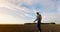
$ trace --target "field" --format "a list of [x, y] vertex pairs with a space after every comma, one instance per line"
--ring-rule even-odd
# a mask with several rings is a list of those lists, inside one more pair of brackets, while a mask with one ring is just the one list
[[[36, 24], [23, 24], [25, 25], [21, 24], [0, 24], [0, 32], [38, 32], [38, 30], [36, 26]], [[41, 24], [42, 32], [60, 32], [60, 25], [58, 24]]]

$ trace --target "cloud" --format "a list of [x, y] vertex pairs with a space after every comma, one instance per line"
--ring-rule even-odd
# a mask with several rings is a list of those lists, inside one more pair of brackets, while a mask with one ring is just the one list
[[[22, 21], [24, 23], [24, 22], [30, 22], [33, 21], [36, 18], [36, 15], [35, 14], [36, 14], [36, 11], [39, 11], [42, 14], [42, 22], [56, 22], [56, 23], [59, 23], [60, 20], [59, 19], [60, 19], [59, 15], [60, 16], [60, 1], [58, 0], [58, 1], [55, 1], [55, 0], [0, 0], [0, 13], [2, 13], [4, 15], [3, 17], [6, 17], [7, 18], [6, 16], [8, 16], [9, 19], [13, 21], [15, 21], [14, 19], [16, 19], [16, 21], [20, 22], [19, 21]], [[12, 19], [9, 18], [10, 16]], [[22, 21], [22, 20], [25, 20], [25, 21]], [[12, 18], [11, 16], [13, 16]], [[7, 15], [5, 16], [5, 15]], [[0, 14], [1, 15], [1, 14]], [[9, 15], [9, 16], [8, 16]], [[1, 16], [2, 17], [2, 16]], [[12, 19], [13, 19], [13, 20]], [[28, 19], [28, 20], [27, 20]]]
[[[1, 20], [0, 21], [3, 21], [6, 24], [7, 23], [8, 24], [8, 23], [14, 24], [15, 23], [15, 24], [18, 23], [18, 24], [20, 23], [20, 24], [29, 21], [29, 20], [27, 20], [26, 18], [33, 18], [33, 16], [30, 14], [32, 10], [30, 10], [30, 9], [16, 5], [6, 1], [3, 1], [0, 3], [0, 12], [2, 13], [0, 14], [1, 16], [0, 17], [3, 17], [3, 19], [0, 18]], [[5, 22], [3, 20], [5, 19]], [[11, 17], [12, 15], [13, 17]], [[1, 14], [2, 14], [2, 15]], [[15, 22], [14, 21], [15, 21]], [[1, 22], [2, 23], [2, 22]], [[13, 22], [14, 22], [14, 23]]]
[[42, 18], [43, 16], [42, 22], [46, 22], [44, 23], [49, 22], [57, 22], [55, 23], [60, 24], [59, 20], [60, 22], [59, 18], [60, 19], [59, 15], [60, 17], [60, 3], [59, 5], [60, 1], [59, 0], [57, 1], [53, 0], [55, 1], [51, 0], [40, 0], [40, 4], [41, 4], [43, 8], [42, 12], [43, 10], [43, 13]]
[[13, 16], [1, 13], [0, 14], [0, 22], [1, 20], [0, 24], [22, 24], [23, 22], [22, 21], [24, 20], [16, 18]]
[[21, 3], [25, 3], [31, 5], [37, 2], [37, 0], [15, 0], [11, 1], [13, 0], [8, 0], [9, 2], [15, 4], [20, 5]]

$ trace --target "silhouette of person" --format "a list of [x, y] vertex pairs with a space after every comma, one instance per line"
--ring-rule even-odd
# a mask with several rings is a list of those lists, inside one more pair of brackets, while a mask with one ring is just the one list
[[37, 16], [36, 20], [33, 22], [37, 21], [37, 27], [39, 31], [40, 32], [41, 32], [41, 24], [40, 26], [42, 18], [41, 14], [38, 13], [40, 12], [36, 12]]

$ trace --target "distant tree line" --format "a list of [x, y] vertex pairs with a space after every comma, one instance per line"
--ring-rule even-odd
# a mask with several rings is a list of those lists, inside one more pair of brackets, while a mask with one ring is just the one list
[[[43, 24], [57, 24], [54, 22], [50, 22], [52, 23], [40, 23]], [[35, 23], [24, 23], [27, 24], [37, 24]]]

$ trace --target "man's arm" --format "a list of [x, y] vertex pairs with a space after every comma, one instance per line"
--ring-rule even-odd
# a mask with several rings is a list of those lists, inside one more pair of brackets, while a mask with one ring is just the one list
[[34, 24], [36, 20], [37, 22], [37, 18], [34, 22]]

